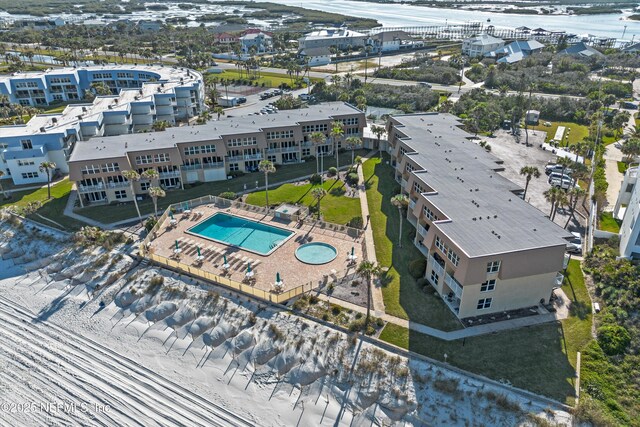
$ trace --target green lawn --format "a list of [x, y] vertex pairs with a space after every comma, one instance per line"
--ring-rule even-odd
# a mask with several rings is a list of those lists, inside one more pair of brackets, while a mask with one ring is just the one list
[[52, 220], [66, 228], [68, 231], [76, 230], [85, 225], [71, 218], [64, 216], [63, 212], [66, 205], [72, 185], [67, 178], [51, 186], [51, 199], [47, 199], [47, 187], [41, 188], [36, 190], [16, 191], [11, 192], [12, 198], [5, 200], [0, 200], [0, 207], [13, 205], [19, 208], [24, 208], [31, 202], [39, 201], [43, 204], [36, 212], [37, 214], [30, 215], [31, 219], [49, 226], [55, 226], [54, 224], [41, 218], [38, 215]]
[[621, 221], [614, 218], [611, 212], [602, 212], [599, 217], [599, 229], [605, 231], [616, 233], [620, 232]]
[[547, 132], [546, 143], [553, 139], [559, 126], [565, 126], [565, 130], [564, 139], [561, 145], [563, 146], [567, 144], [572, 145], [583, 140], [589, 135], [589, 127], [570, 122], [550, 122], [552, 126], [548, 127], [542, 124], [546, 121], [541, 119], [539, 125], [529, 127], [532, 129]]
[[[256, 172], [229, 180], [204, 183], [179, 190], [168, 191], [165, 198], [159, 199], [158, 204], [159, 209], [165, 209], [171, 204], [209, 195], [216, 196], [225, 191], [239, 192], [243, 191], [246, 184], [248, 190], [256, 187], [256, 180], [259, 186], [264, 186], [264, 174]], [[113, 222], [136, 218], [136, 212], [133, 203], [128, 203], [123, 205], [99, 206], [91, 206], [76, 210], [77, 213], [98, 221], [107, 222]], [[269, 176], [270, 185], [276, 185], [285, 181], [315, 173], [317, 165], [313, 162], [293, 164], [284, 166], [277, 166], [277, 171]], [[151, 199], [147, 198], [139, 204], [142, 214], [150, 214], [153, 210], [153, 205]], [[345, 152], [340, 155], [340, 165], [348, 165], [351, 160], [351, 152]], [[335, 165], [335, 159], [332, 155], [324, 159], [325, 170]], [[358, 150], [355, 155], [363, 155], [367, 150]]]
[[[252, 81], [257, 81], [259, 86], [263, 84], [267, 87], [271, 87], [275, 88], [280, 86], [282, 84], [293, 85], [295, 80], [295, 74], [292, 79], [285, 73], [263, 72], [261, 71], [258, 78]], [[248, 79], [246, 71], [241, 72], [238, 70], [233, 70], [225, 69], [223, 72], [215, 75], [221, 79]], [[318, 78], [311, 78], [312, 82], [323, 80]], [[222, 94], [224, 90], [224, 86], [219, 86], [219, 90]], [[253, 71], [251, 75], [253, 76]]]
[[574, 403], [576, 352], [582, 350], [591, 340], [591, 307], [579, 262], [573, 259], [569, 266], [563, 289], [569, 298], [573, 300], [571, 314], [568, 319], [555, 323], [529, 327], [450, 342], [444, 341], [388, 323], [380, 335], [381, 339], [407, 349], [443, 361], [445, 352], [448, 356], [447, 362], [460, 368], [498, 380], [503, 379], [507, 380], [513, 385], [570, 404]]
[[434, 291], [425, 292], [417, 286], [416, 281], [409, 275], [408, 268], [411, 261], [425, 256], [414, 246], [409, 234], [414, 227], [405, 220], [403, 227], [403, 247], [398, 249], [397, 240], [399, 229], [399, 211], [389, 203], [391, 198], [400, 189], [393, 177], [394, 169], [377, 158], [373, 158], [364, 163], [363, 170], [367, 188], [367, 196], [378, 263], [385, 267], [389, 267], [389, 281], [382, 289], [386, 312], [392, 315], [443, 330], [453, 330], [461, 328], [461, 324], [440, 298], [434, 295]]
[[[355, 217], [361, 217], [361, 211], [359, 198], [349, 197], [344, 196], [345, 190], [345, 184], [341, 181], [331, 179], [324, 182], [323, 185], [328, 194], [322, 199], [320, 205], [323, 218], [326, 221], [339, 224], [346, 224]], [[312, 184], [303, 185], [284, 184], [278, 187], [272, 188], [269, 192], [269, 201], [271, 205], [287, 202], [292, 203], [301, 203], [307, 206], [316, 206], [316, 199], [311, 194]], [[265, 190], [248, 194], [246, 202], [253, 205], [264, 206], [266, 202]]]

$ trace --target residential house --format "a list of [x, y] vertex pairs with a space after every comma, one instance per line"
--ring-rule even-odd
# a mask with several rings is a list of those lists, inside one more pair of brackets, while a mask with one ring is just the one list
[[300, 50], [322, 47], [329, 48], [333, 47], [342, 50], [350, 48], [358, 48], [364, 46], [367, 36], [363, 33], [350, 30], [345, 26], [338, 28], [328, 28], [315, 31], [307, 34], [298, 40]]
[[316, 48], [312, 48], [304, 49], [299, 52], [299, 55], [304, 62], [305, 63], [312, 67], [326, 65], [331, 63], [331, 51], [326, 47], [320, 47]]
[[367, 44], [373, 48], [372, 53], [387, 52], [397, 51], [401, 48], [403, 41], [407, 41], [411, 38], [409, 34], [404, 31], [384, 31], [371, 35], [367, 41]]
[[238, 37], [234, 36], [234, 35], [227, 32], [223, 32], [214, 35], [214, 39], [217, 44], [223, 44], [227, 45], [236, 43], [239, 41]]
[[244, 53], [249, 53], [254, 48], [256, 53], [266, 53], [272, 51], [272, 37], [266, 33], [260, 32], [258, 33], [252, 32], [239, 37], [239, 41], [241, 45], [241, 48]]
[[560, 55], [567, 55], [583, 57], [604, 57], [604, 54], [592, 47], [587, 45], [583, 42], [579, 42], [563, 50], [558, 53]]
[[488, 34], [481, 34], [464, 40], [462, 46], [462, 53], [472, 58], [484, 56], [486, 54], [504, 46], [504, 40], [492, 36]]
[[525, 41], [515, 41], [503, 47], [497, 49], [485, 54], [485, 57], [496, 59], [498, 63], [507, 63], [509, 64], [518, 62], [527, 57], [535, 53], [542, 51], [544, 45], [536, 40], [529, 40]]

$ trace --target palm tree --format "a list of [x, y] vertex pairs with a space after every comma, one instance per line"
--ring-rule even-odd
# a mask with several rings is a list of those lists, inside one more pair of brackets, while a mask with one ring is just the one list
[[588, 142], [584, 141], [579, 141], [572, 146], [572, 150], [575, 152], [576, 156], [575, 162], [577, 163], [579, 160], [579, 156], [583, 156], [583, 164], [586, 160], [586, 155], [590, 149], [590, 145]]
[[166, 192], [160, 187], [155, 186], [149, 188], [149, 194], [152, 199], [154, 207], [154, 218], [158, 217], [157, 216], [158, 207], [157, 202], [158, 202], [158, 198], [164, 197], [166, 196]]
[[160, 176], [157, 170], [152, 168], [148, 169], [146, 169], [140, 176], [140, 178], [149, 180], [153, 182], [158, 180]]
[[564, 190], [558, 187], [552, 187], [543, 193], [547, 202], [551, 203], [551, 209], [549, 217], [553, 221], [558, 208], [566, 203], [566, 196]]
[[357, 273], [358, 273], [366, 279], [367, 285], [367, 309], [364, 327], [364, 334], [368, 330], [368, 326], [370, 318], [371, 292], [371, 282], [373, 277], [380, 276], [383, 270], [376, 264], [366, 260], [362, 260], [357, 269]]
[[215, 114], [217, 114], [217, 120], [220, 120], [221, 115], [225, 115], [225, 112], [222, 106], [217, 106], [213, 108], [212, 112]]
[[121, 172], [122, 176], [129, 181], [133, 200], [141, 225], [143, 222], [142, 217], [139, 208], [136, 197], [135, 191], [134, 182], [140, 180], [140, 174], [133, 170], [125, 170]]
[[372, 125], [371, 128], [371, 132], [376, 136], [377, 140], [378, 153], [378, 157], [381, 157], [381, 149], [380, 145], [381, 137], [386, 133], [386, 129], [382, 126]]
[[564, 175], [567, 168], [573, 165], [574, 161], [571, 159], [567, 157], [562, 157], [557, 160], [557, 164], [562, 166], [562, 169], [561, 174]]
[[333, 140], [333, 145], [335, 149], [336, 163], [336, 168], [338, 171], [338, 178], [339, 176], [339, 142], [340, 138], [344, 135], [344, 123], [337, 121], [331, 122], [331, 130], [330, 134]]
[[402, 234], [403, 216], [404, 218], [403, 210], [408, 206], [409, 200], [407, 196], [403, 194], [399, 194], [392, 197], [391, 200], [392, 205], [396, 206], [398, 209], [400, 220], [400, 226], [398, 240], [398, 247], [401, 248], [402, 246]]
[[275, 164], [269, 160], [262, 160], [259, 164], [259, 171], [263, 172], [265, 176], [265, 186], [266, 206], [268, 210], [270, 206], [269, 204], [268, 193], [268, 174], [276, 172]]
[[540, 172], [538, 168], [534, 166], [523, 166], [520, 171], [520, 175], [522, 175], [526, 177], [526, 182], [523, 196], [523, 200], [526, 200], [526, 196], [528, 188], [530, 182], [533, 177], [537, 179], [538, 178], [540, 177]]
[[362, 157], [360, 156], [356, 156], [355, 161], [354, 159], [354, 164], [356, 172], [358, 171], [360, 165], [362, 165]]
[[1, 182], [2, 178], [5, 174], [5, 172], [1, 170], [0, 171], [0, 191], [2, 194], [4, 200], [6, 197], [6, 195], [3, 187]]
[[157, 131], [164, 131], [170, 126], [168, 122], [164, 120], [159, 120], [161, 121], [156, 121], [151, 125], [152, 130]]
[[40, 164], [39, 170], [42, 172], [45, 172], [47, 176], [48, 199], [51, 199], [51, 179], [52, 171], [56, 169], [56, 167], [57, 167], [55, 163], [50, 161], [45, 161]]
[[319, 186], [312, 189], [311, 192], [312, 197], [317, 200], [317, 218], [320, 219], [320, 202], [323, 197], [327, 194], [327, 192], [323, 187]]
[[326, 138], [325, 134], [322, 133], [317, 131], [310, 134], [309, 138], [310, 140], [316, 148], [315, 152], [316, 152], [317, 173], [320, 173], [320, 169], [318, 167], [318, 159], [320, 156], [319, 150], [319, 146], [323, 143], [326, 142]]
[[586, 191], [580, 187], [574, 187], [569, 190], [569, 198], [570, 214], [564, 226], [565, 230], [567, 228], [572, 218], [574, 218], [576, 206], [580, 198], [584, 197]]
[[359, 137], [355, 136], [350, 136], [345, 139], [345, 142], [350, 149], [351, 149], [352, 155], [351, 164], [354, 165], [355, 161], [355, 148], [358, 147], [362, 145], [362, 141]]

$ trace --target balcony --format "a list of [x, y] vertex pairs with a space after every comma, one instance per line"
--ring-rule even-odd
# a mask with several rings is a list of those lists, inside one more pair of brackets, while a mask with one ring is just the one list
[[443, 277], [445, 273], [444, 266], [439, 263], [431, 254], [428, 254], [428, 261], [431, 265], [431, 269], [434, 270], [439, 277]]
[[160, 172], [159, 175], [160, 178], [167, 178], [180, 177], [181, 175], [180, 170], [174, 170], [172, 171], [164, 172]]
[[201, 164], [192, 164], [188, 165], [183, 165], [181, 168], [181, 169], [186, 171], [193, 170], [199, 170], [203, 168], [203, 165]]
[[292, 146], [294, 147], [275, 148], [271, 148], [266, 150], [268, 154], [283, 153], [296, 153], [300, 150], [298, 146]]
[[407, 183], [407, 181], [403, 178], [402, 178], [400, 183], [402, 188], [402, 189], [406, 189]]
[[227, 156], [227, 161], [238, 161], [257, 160], [261, 160], [262, 158], [262, 153], [259, 153], [255, 154], [249, 154], [233, 156]]
[[409, 210], [413, 210], [415, 207], [417, 200], [411, 199], [410, 198], [409, 206], [408, 204]]
[[557, 273], [557, 274], [554, 280], [555, 280], [555, 286], [561, 287], [563, 283], [564, 277], [564, 275], [560, 273]]
[[463, 288], [456, 279], [452, 277], [449, 273], [445, 273], [445, 282], [447, 285], [453, 292], [456, 297], [461, 298], [463, 292]]
[[415, 247], [419, 249], [422, 254], [426, 257], [429, 257], [430, 255], [428, 249], [423, 245], [421, 240], [416, 240], [418, 241], [414, 241], [414, 243]]
[[97, 191], [103, 191], [107, 189], [112, 189], [129, 187], [129, 182], [111, 182], [106, 184], [102, 183], [97, 184], [93, 185], [85, 185], [79, 184], [78, 189], [80, 193], [94, 192]]
[[418, 233], [424, 237], [426, 237], [428, 230], [419, 224], [418, 223], [417, 228]]
[[224, 162], [215, 162], [213, 163], [205, 163], [202, 165], [203, 169], [213, 169], [224, 168]]

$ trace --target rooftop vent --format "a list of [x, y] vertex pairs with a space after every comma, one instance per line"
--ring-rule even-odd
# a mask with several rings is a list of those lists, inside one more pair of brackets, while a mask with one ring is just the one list
[[40, 132], [44, 132], [42, 133], [46, 132], [46, 128], [44, 127], [40, 127]]
[[83, 106], [82, 109], [83, 112], [87, 112], [87, 108]]

